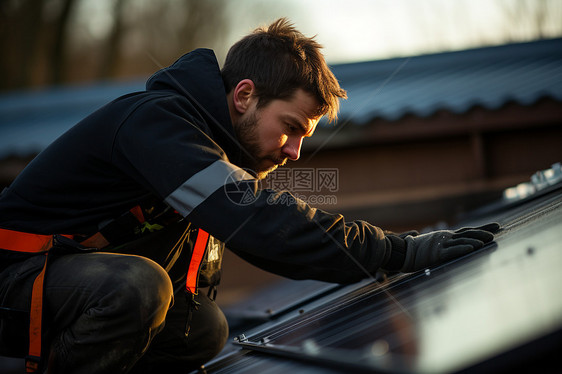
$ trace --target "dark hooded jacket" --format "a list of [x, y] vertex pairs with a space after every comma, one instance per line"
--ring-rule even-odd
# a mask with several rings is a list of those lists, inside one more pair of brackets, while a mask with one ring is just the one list
[[147, 82], [146, 91], [128, 94], [113, 101], [91, 114], [64, 134], [37, 156], [18, 177], [0, 196], [0, 227], [39, 234], [81, 234], [87, 236], [97, 232], [102, 224], [116, 218], [148, 198], [165, 202], [193, 225], [207, 231], [244, 259], [268, 271], [295, 279], [315, 279], [332, 282], [353, 282], [372, 275], [381, 267], [392, 271], [402, 266], [404, 242], [398, 237], [384, 234], [382, 230], [363, 221], [345, 222], [342, 216], [315, 209], [284, 191], [261, 190], [257, 180], [237, 166], [241, 153], [231, 124], [224, 85], [216, 59], [211, 50], [199, 49], [183, 56], [171, 66], [155, 73]]

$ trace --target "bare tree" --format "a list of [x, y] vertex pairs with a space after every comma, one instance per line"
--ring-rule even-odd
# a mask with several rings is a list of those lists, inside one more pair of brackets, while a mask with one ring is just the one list
[[[121, 38], [124, 54], [120, 66], [120, 73], [150, 73], [160, 67], [170, 63], [182, 54], [198, 47], [213, 47], [223, 42], [222, 37], [228, 30], [227, 0], [208, 0], [204, 1], [196, 0], [163, 0], [158, 2], [128, 2], [126, 6], [126, 15], [123, 20], [125, 26]], [[127, 67], [127, 72], [123, 71]]]
[[[560, 15], [556, 8], [561, 6], [558, 0], [553, 1], [547, 0], [500, 0], [500, 6], [504, 13], [507, 21], [510, 26], [517, 26], [507, 28], [506, 33], [510, 40], [517, 40], [524, 36], [527, 39], [543, 39], [547, 37], [546, 29], [549, 18], [557, 14]], [[556, 22], [560, 22], [559, 18]]]
[[32, 72], [37, 55], [37, 50], [42, 23], [43, 1], [37, 0], [28, 0], [19, 2], [11, 1], [5, 1], [0, 3], [0, 47], [4, 51], [4, 55], [0, 60], [0, 89], [5, 89], [25, 87], [31, 83]]
[[123, 15], [126, 6], [127, 0], [116, 0], [113, 9], [113, 22], [111, 30], [107, 38], [104, 49], [102, 52], [103, 57], [100, 63], [97, 78], [100, 79], [106, 79], [114, 76], [116, 72], [116, 66], [119, 60], [120, 52], [120, 46], [124, 31], [124, 19]]
[[72, 15], [73, 8], [75, 7], [76, 1], [74, 0], [63, 0], [60, 12], [55, 23], [55, 27], [54, 48], [53, 48], [50, 60], [51, 79], [50, 80], [52, 84], [59, 84], [63, 83], [67, 62], [67, 39], [69, 21]]
[[[144, 73], [154, 71], [155, 65], [146, 55], [156, 56], [164, 65], [188, 50], [204, 45], [212, 46], [226, 28], [225, 13], [227, 0], [163, 0], [155, 2], [133, 2], [126, 0], [113, 0], [112, 25], [104, 40], [85, 40], [81, 43], [69, 43], [71, 38], [88, 37], [87, 32], [74, 35], [70, 25], [75, 21], [81, 0], [23, 0], [0, 2], [0, 48], [10, 52], [0, 60], [0, 89], [10, 89], [40, 84], [42, 74], [44, 83], [61, 84], [69, 80], [70, 70], [74, 71], [73, 79], [89, 80], [110, 78], [130, 70]], [[132, 37], [137, 41], [128, 45], [129, 59], [123, 60], [123, 45]], [[79, 70], [75, 68], [77, 58], [90, 60], [88, 67]], [[144, 67], [137, 67], [143, 61]]]

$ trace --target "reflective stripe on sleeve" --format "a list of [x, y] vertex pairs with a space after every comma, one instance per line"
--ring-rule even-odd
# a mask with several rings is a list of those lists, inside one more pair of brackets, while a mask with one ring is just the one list
[[207, 198], [218, 189], [229, 183], [245, 180], [251, 180], [255, 178], [242, 169], [230, 163], [223, 160], [217, 160], [209, 166], [191, 177], [168, 196], [165, 201], [182, 215], [185, 217]]

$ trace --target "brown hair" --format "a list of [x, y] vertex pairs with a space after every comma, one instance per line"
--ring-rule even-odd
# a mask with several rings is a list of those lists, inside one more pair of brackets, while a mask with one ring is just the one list
[[251, 79], [254, 83], [258, 100], [258, 107], [264, 107], [271, 101], [275, 99], [287, 99], [293, 96], [296, 89], [300, 88], [314, 96], [320, 103], [318, 115], [323, 115], [327, 114], [330, 121], [335, 121], [339, 106], [339, 98], [347, 98], [346, 91], [340, 87], [337, 80], [329, 68], [320, 50], [322, 47], [312, 38], [306, 37], [301, 33], [285, 18], [280, 18], [267, 27], [259, 28], [236, 43], [230, 48], [221, 72], [228, 93], [243, 79]]

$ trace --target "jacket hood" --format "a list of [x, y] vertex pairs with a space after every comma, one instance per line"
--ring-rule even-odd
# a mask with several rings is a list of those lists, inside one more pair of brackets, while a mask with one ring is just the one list
[[162, 90], [173, 91], [177, 94], [187, 98], [201, 113], [207, 119], [215, 137], [229, 156], [235, 160], [240, 156], [240, 148], [232, 141], [235, 137], [229, 113], [224, 85], [217, 60], [212, 50], [200, 48], [188, 53], [179, 58], [175, 63], [154, 73], [148, 80], [146, 84], [147, 91]]

